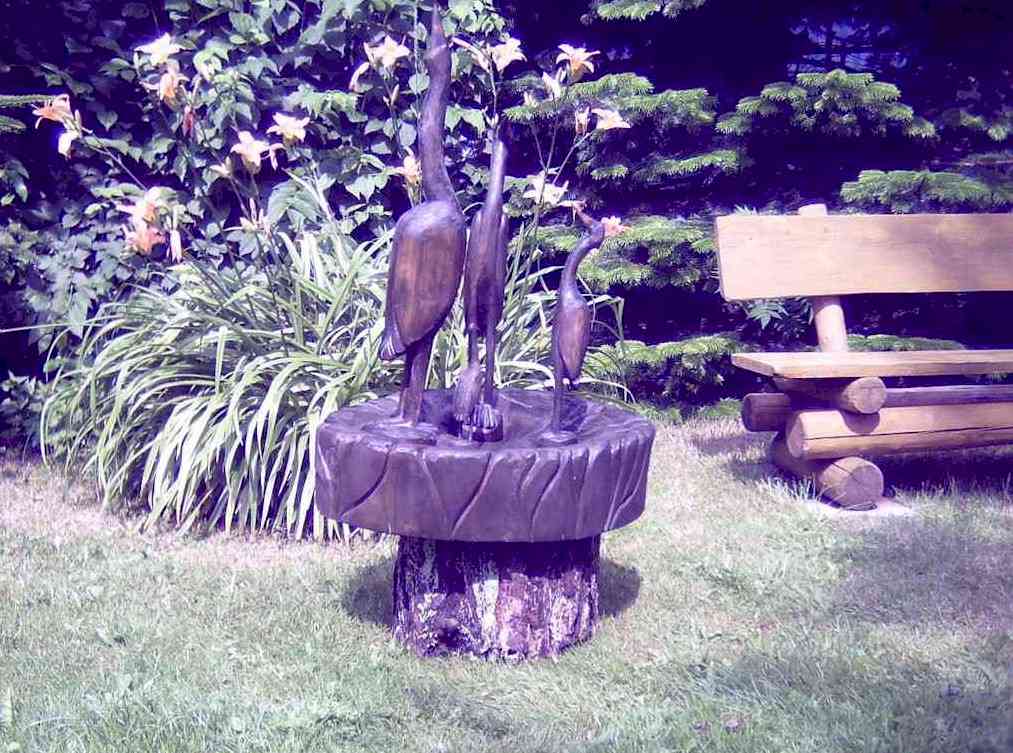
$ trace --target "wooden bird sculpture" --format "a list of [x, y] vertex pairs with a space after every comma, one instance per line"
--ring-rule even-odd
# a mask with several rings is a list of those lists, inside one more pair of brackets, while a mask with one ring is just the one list
[[573, 440], [573, 433], [562, 429], [562, 401], [565, 381], [572, 389], [578, 381], [590, 339], [591, 309], [581, 294], [576, 279], [578, 266], [589, 253], [600, 246], [605, 237], [605, 224], [591, 218], [578, 208], [575, 212], [587, 230], [567, 257], [558, 290], [558, 298], [553, 321], [552, 342], [553, 371], [555, 384], [552, 414], [548, 431], [543, 433], [541, 440], [543, 444], [565, 444]]
[[[507, 218], [503, 214], [503, 191], [507, 150], [498, 127], [493, 132], [489, 183], [485, 202], [473, 219], [468, 240], [463, 289], [465, 325], [468, 338], [468, 365], [459, 378], [454, 397], [454, 415], [461, 428], [462, 437], [482, 441], [497, 441], [502, 439], [502, 416], [496, 408], [496, 394], [494, 382], [497, 339], [496, 330], [503, 312], [506, 274], [506, 252], [509, 235]], [[484, 375], [479, 361], [478, 338], [484, 338], [486, 351]]]
[[403, 214], [396, 224], [391, 252], [386, 300], [385, 326], [379, 357], [386, 361], [405, 355], [405, 367], [400, 396], [399, 410], [394, 422], [414, 427], [419, 421], [430, 356], [435, 335], [448, 315], [459, 289], [466, 251], [466, 223], [444, 163], [443, 137], [451, 69], [450, 51], [443, 28], [438, 2], [434, 2], [425, 61], [431, 82], [422, 105], [418, 134], [423, 188], [427, 200]]

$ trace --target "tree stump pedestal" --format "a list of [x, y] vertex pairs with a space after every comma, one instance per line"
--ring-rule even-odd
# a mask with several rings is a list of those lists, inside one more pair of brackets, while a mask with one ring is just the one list
[[478, 657], [513, 660], [552, 656], [593, 636], [598, 617], [598, 537], [568, 541], [524, 543], [504, 542], [481, 543], [432, 540], [401, 536], [394, 572], [393, 591], [394, 636], [421, 657], [450, 654], [470, 654]]
[[411, 441], [385, 433], [383, 421], [396, 411], [396, 398], [388, 397], [338, 411], [325, 421], [317, 436], [317, 507], [324, 516], [371, 530], [400, 534], [393, 584], [394, 636], [420, 656], [459, 654], [510, 660], [553, 656], [593, 635], [598, 615], [598, 570], [600, 534], [635, 521], [645, 507], [647, 470], [655, 430], [650, 422], [623, 410], [568, 397], [564, 403], [563, 428], [575, 436], [571, 444], [542, 446], [539, 439], [548, 427], [552, 398], [550, 393], [507, 389], [498, 392], [505, 434], [502, 441], [481, 444], [454, 437], [451, 391], [427, 391], [423, 399], [422, 421], [434, 429], [425, 440]]

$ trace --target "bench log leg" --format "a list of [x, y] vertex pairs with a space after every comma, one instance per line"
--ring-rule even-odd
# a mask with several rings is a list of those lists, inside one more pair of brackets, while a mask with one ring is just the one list
[[862, 414], [873, 414], [878, 412], [887, 401], [887, 389], [884, 382], [879, 377], [863, 377], [855, 379], [787, 379], [775, 377], [773, 380], [778, 389], [785, 393], [802, 395], [825, 403], [841, 410]]
[[557, 656], [563, 649], [592, 637], [598, 618], [599, 537], [567, 541], [526, 543], [437, 541], [404, 536], [399, 541], [393, 581], [394, 636], [419, 656], [464, 654], [491, 659], [521, 660], [529, 658]]
[[781, 469], [799, 477], [811, 479], [819, 493], [848, 510], [870, 510], [876, 508], [876, 502], [882, 498], [884, 489], [883, 472], [873, 463], [860, 457], [847, 457], [833, 460], [811, 461], [798, 458], [791, 454], [783, 435], [779, 434], [773, 441], [770, 450], [772, 462]]

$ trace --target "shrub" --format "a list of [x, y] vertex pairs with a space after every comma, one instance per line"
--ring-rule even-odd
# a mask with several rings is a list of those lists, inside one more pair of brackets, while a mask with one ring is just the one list
[[[199, 524], [327, 537], [343, 532], [336, 523], [320, 518], [313, 508], [315, 433], [322, 420], [338, 407], [396, 390], [400, 368], [377, 360], [390, 235], [358, 245], [341, 233], [321, 191], [296, 178], [300, 193], [292, 199], [314, 207], [324, 221], [294, 238], [281, 231], [257, 231], [271, 264], [217, 268], [195, 260], [172, 269], [180, 284], [171, 293], [157, 288], [140, 289], [128, 300], [105, 305], [97, 325], [84, 336], [77, 365], [59, 373], [42, 417], [45, 453], [64, 455], [68, 465], [94, 471], [106, 506], [134, 497], [147, 512], [147, 525], [168, 520], [185, 530]], [[550, 342], [549, 318], [554, 296], [541, 283], [548, 272], [516, 257], [508, 287], [498, 367], [500, 383], [521, 386], [544, 383]], [[446, 386], [467, 357], [459, 307], [434, 346], [436, 382]]]

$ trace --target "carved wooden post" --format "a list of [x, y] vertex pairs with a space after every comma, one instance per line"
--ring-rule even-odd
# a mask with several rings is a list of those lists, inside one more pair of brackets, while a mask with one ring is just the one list
[[[770, 460], [778, 467], [794, 475], [811, 479], [819, 493], [849, 509], [873, 509], [883, 492], [883, 475], [876, 465], [860, 457], [850, 456], [820, 461], [804, 460], [793, 455], [789, 450], [787, 440], [788, 426], [782, 425], [770, 448]], [[806, 383], [802, 380], [775, 380], [780, 388], [787, 392], [830, 403], [844, 410], [854, 410], [861, 414], [875, 414], [886, 400], [886, 388], [881, 379], [869, 378], [864, 380], [813, 381]], [[810, 299], [820, 352], [845, 352], [849, 350], [844, 312], [839, 296], [814, 296]], [[821, 203], [799, 207], [798, 214], [802, 216], [827, 216], [827, 206]]]
[[[809, 299], [812, 307], [815, 326], [820, 350], [826, 352], [843, 352], [848, 351], [846, 324], [841, 299], [837, 296], [816, 296]], [[827, 216], [827, 208], [825, 204], [812, 204], [798, 208], [798, 214], [802, 216]]]

